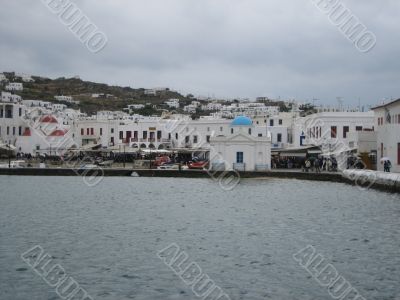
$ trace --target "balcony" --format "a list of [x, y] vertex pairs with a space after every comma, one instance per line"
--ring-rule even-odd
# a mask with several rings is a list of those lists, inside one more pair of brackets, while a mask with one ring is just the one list
[[148, 142], [154, 143], [156, 140], [155, 138], [150, 138], [149, 137]]

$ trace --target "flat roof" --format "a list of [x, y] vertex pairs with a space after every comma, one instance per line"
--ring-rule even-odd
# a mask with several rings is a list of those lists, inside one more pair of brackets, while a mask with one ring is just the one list
[[394, 104], [398, 102], [400, 102], [400, 97], [399, 99], [392, 101], [388, 103], [384, 104], [374, 107], [370, 108], [373, 110], [378, 109], [389, 106], [390, 105]]

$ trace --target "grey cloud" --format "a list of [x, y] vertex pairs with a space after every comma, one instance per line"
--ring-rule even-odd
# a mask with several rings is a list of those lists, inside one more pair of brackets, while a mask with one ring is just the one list
[[324, 103], [334, 103], [336, 96], [343, 96], [348, 104], [357, 104], [359, 96], [364, 104], [375, 104], [381, 97], [400, 96], [400, 88], [396, 82], [399, 75], [399, 49], [398, 16], [400, 5], [399, 1], [342, 1], [377, 35], [378, 43], [370, 53], [362, 54], [329, 22], [328, 17], [320, 12], [310, 0], [218, 0], [195, 1], [191, 0], [106, 0], [102, 1], [86, 0], [75, 2], [108, 37], [109, 42], [105, 49], [97, 54], [90, 53], [57, 19], [40, 1], [21, 0], [4, 2], [0, 15], [0, 68], [50, 76], [81, 75], [84, 79], [137, 87], [168, 86], [185, 92], [226, 97], [244, 97], [269, 96], [294, 97], [305, 100], [317, 97]]

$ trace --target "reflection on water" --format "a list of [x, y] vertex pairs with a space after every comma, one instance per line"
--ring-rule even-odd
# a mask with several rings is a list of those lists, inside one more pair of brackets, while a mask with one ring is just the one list
[[98, 186], [88, 189], [79, 177], [4, 177], [0, 177], [0, 299], [58, 299], [56, 293], [21, 260], [20, 255], [35, 245], [40, 245], [95, 299], [196, 299], [192, 292], [157, 256], [158, 251], [173, 243], [178, 244], [203, 271], [233, 299], [330, 299], [328, 294], [291, 256], [309, 244], [315, 246], [366, 299], [395, 299], [400, 293], [400, 233], [400, 201], [399, 196], [372, 191], [363, 192], [351, 186], [339, 184], [291, 180], [244, 180], [232, 191], [223, 191], [212, 180], [195, 179], [107, 178]]

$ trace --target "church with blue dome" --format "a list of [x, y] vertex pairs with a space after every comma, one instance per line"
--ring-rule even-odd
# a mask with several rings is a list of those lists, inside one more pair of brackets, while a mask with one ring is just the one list
[[232, 121], [231, 126], [253, 126], [253, 120], [252, 122], [251, 118], [244, 116], [238, 116]]
[[223, 135], [219, 135], [211, 138], [210, 143], [211, 148], [210, 155], [210, 168], [213, 170], [225, 170], [248, 171], [265, 171], [271, 169], [271, 136], [267, 132], [265, 127], [255, 127], [252, 119], [246, 116], [238, 116], [232, 120], [230, 127], [230, 133]]

